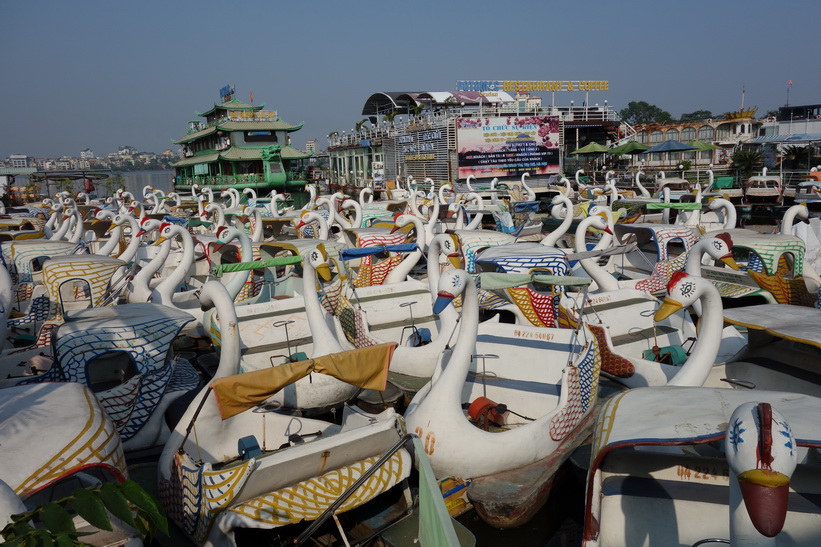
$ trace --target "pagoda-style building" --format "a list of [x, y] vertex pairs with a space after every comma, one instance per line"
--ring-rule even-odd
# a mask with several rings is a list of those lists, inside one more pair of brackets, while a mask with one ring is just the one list
[[275, 111], [265, 111], [264, 106], [244, 103], [228, 95], [223, 97], [224, 101], [198, 116], [204, 117], [205, 121], [190, 121], [186, 136], [173, 142], [182, 146], [182, 159], [173, 165], [176, 171], [175, 188], [179, 190], [190, 190], [192, 185], [208, 186], [215, 190], [221, 190], [233, 187], [240, 189], [251, 187], [262, 193], [274, 189], [281, 191], [293, 191], [301, 189], [306, 182], [307, 159], [313, 155], [291, 147], [289, 134], [302, 128], [302, 124], [292, 125], [281, 120]]

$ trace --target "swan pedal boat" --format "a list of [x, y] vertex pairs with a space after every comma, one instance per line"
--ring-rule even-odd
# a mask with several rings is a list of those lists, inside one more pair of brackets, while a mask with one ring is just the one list
[[[0, 524], [11, 522], [11, 516], [62, 498], [82, 487], [93, 488], [108, 482], [124, 482], [129, 476], [121, 442], [115, 426], [91, 391], [78, 383], [45, 383], [4, 388], [0, 400], [0, 459], [4, 463], [0, 468]], [[125, 545], [132, 547], [143, 545], [138, 532], [116, 519], [112, 519], [113, 530], [107, 532], [94, 527], [78, 515], [73, 515], [73, 524], [77, 531], [92, 534], [83, 537], [83, 542], [92, 545]]]
[[[240, 527], [269, 529], [315, 519], [405, 434], [402, 418], [391, 408], [379, 414], [369, 414], [355, 407], [344, 407], [340, 426], [326, 421], [276, 412], [279, 405], [265, 404], [271, 397], [296, 379], [326, 367], [343, 370], [345, 365], [333, 355], [322, 358], [290, 364], [287, 371], [280, 367], [230, 376], [220, 373], [229, 369], [221, 367], [213, 382], [194, 398], [172, 432], [159, 461], [159, 487], [161, 500], [169, 516], [197, 543], [207, 545], [234, 545], [234, 528]], [[344, 503], [340, 511], [350, 510], [391, 489], [409, 477], [413, 463], [408, 449], [400, 448]], [[360, 387], [384, 389], [387, 376], [387, 364], [381, 364], [372, 370], [373, 374], [360, 381]]]
[[678, 387], [637, 388], [612, 397], [602, 407], [595, 430], [587, 488], [583, 543], [586, 547], [724, 544], [736, 545], [815, 545], [821, 543], [821, 431], [816, 420], [821, 410], [821, 399], [806, 395], [784, 392]]
[[[592, 410], [596, 400], [601, 359], [595, 338], [584, 325], [579, 329], [551, 329], [520, 325], [478, 323], [478, 297], [473, 279], [463, 270], [451, 270], [440, 277], [436, 312], [461, 293], [463, 299], [461, 325], [453, 347], [444, 351], [431, 380], [414, 396], [405, 414], [407, 427], [422, 439], [437, 478], [447, 478], [499, 480], [505, 488], [480, 488], [468, 489], [468, 497], [483, 519], [497, 527], [512, 527], [526, 523], [545, 502], [555, 470], [588, 435], [592, 424]], [[541, 468], [524, 490], [513, 485], [522, 475], [505, 474], [536, 464]]]

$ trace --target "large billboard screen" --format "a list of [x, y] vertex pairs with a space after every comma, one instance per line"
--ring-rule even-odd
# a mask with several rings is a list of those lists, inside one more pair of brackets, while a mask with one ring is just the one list
[[554, 116], [510, 116], [483, 118], [457, 118], [457, 141], [459, 164], [458, 177], [464, 179], [471, 175], [477, 178], [508, 177], [519, 176], [526, 172], [532, 175], [559, 173], [559, 118]]

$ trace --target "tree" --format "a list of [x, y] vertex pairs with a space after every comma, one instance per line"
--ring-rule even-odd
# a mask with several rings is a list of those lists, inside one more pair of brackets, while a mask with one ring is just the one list
[[710, 119], [714, 117], [711, 111], [707, 110], [699, 110], [689, 113], [681, 114], [680, 121], [683, 122], [696, 121], [701, 120]]
[[785, 168], [792, 169], [796, 169], [809, 168], [810, 150], [809, 146], [786, 145], [782, 150], [783, 159]]
[[393, 124], [395, 119], [398, 114], [398, 112], [394, 110], [393, 110], [384, 114], [383, 119], [383, 121], [387, 121], [388, 123]]
[[365, 118], [356, 123], [355, 128], [356, 132], [361, 132], [363, 128], [365, 123], [369, 121], [367, 118]]
[[644, 101], [632, 102], [628, 103], [627, 107], [618, 112], [623, 121], [631, 125], [651, 123], [662, 123], [674, 121], [672, 116], [667, 112], [654, 105], [651, 105]]
[[113, 196], [116, 191], [120, 188], [124, 187], [124, 178], [122, 174], [118, 172], [119, 173], [115, 173], [109, 177], [102, 179], [101, 184], [105, 191], [105, 197]]
[[753, 174], [755, 167], [763, 164], [763, 154], [758, 150], [746, 150], [742, 149], [735, 152], [731, 157], [732, 165], [743, 179], [749, 178]]
[[[168, 536], [168, 521], [159, 504], [141, 487], [135, 482], [128, 480], [122, 483], [116, 482], [103, 483], [99, 488], [78, 488], [69, 496], [45, 504], [20, 514], [13, 515], [10, 522], [0, 532], [0, 536], [6, 545], [20, 546], [73, 545], [85, 545], [80, 538], [85, 534], [76, 530], [70, 511], [71, 509], [93, 526], [101, 530], [112, 531], [111, 514], [137, 530], [143, 538], [152, 536], [158, 531]], [[42, 523], [42, 527], [32, 527], [32, 521]], [[136, 506], [136, 516], [132, 511], [130, 505]]]

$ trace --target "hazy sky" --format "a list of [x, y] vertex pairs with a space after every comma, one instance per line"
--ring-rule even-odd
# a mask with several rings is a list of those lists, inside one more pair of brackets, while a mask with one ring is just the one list
[[[761, 0], [672, 2], [656, 0], [598, 1], [531, 0], [509, 1], [284, 1], [140, 0], [129, 2], [106, 0], [0, 0], [1, 105], [0, 159], [14, 153], [48, 157], [79, 154], [86, 147], [103, 156], [123, 144], [154, 152], [179, 148], [169, 142], [185, 135], [186, 123], [219, 101], [219, 88], [233, 83], [239, 99], [247, 101], [252, 90], [255, 103], [277, 110], [285, 122], [306, 124], [292, 139], [299, 149], [312, 137], [324, 148], [328, 132], [349, 130], [360, 120], [365, 99], [377, 91], [451, 91], [459, 80], [609, 80], [610, 91], [591, 93], [590, 102], [625, 107], [629, 101], [647, 101], [677, 116], [703, 108], [718, 114], [740, 107], [742, 85], [746, 90], [745, 107], [758, 106], [760, 114], [786, 103], [788, 79], [794, 81], [789, 93], [790, 105], [821, 103], [821, 48], [813, 31], [821, 18], [821, 2], [813, 0], [774, 3]], [[556, 93], [557, 105], [583, 101], [583, 93]]]

